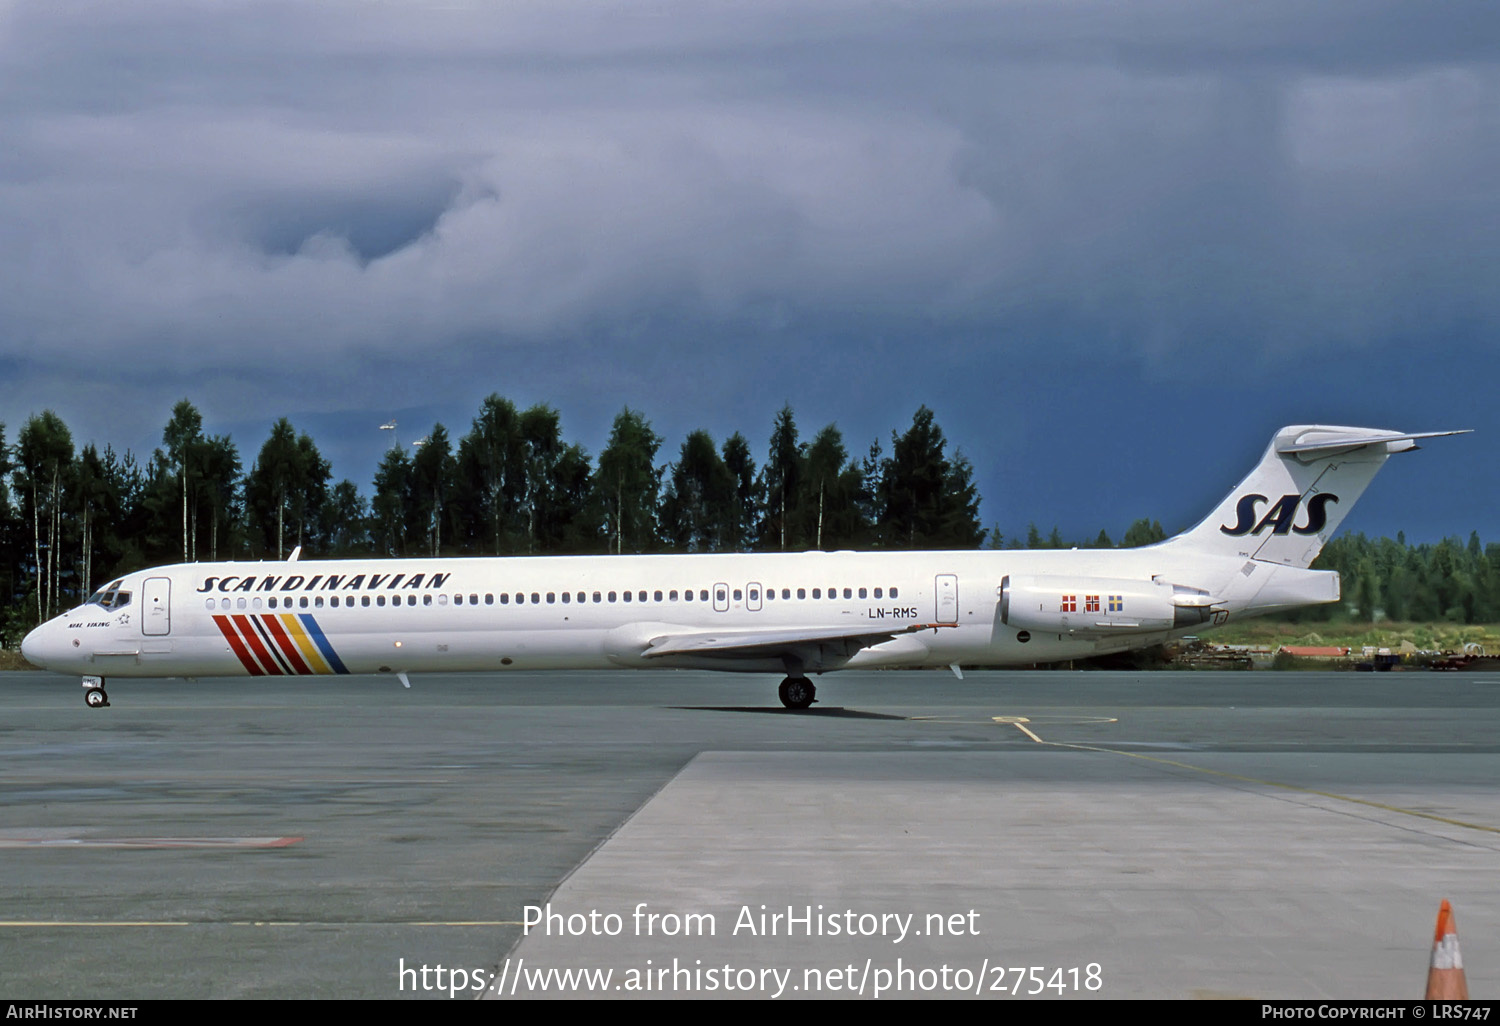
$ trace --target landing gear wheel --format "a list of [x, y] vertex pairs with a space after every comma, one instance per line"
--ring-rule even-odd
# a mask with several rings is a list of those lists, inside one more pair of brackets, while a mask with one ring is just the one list
[[103, 688], [99, 687], [95, 687], [88, 690], [85, 695], [85, 704], [91, 708], [101, 708], [109, 706], [107, 694]]
[[779, 697], [785, 707], [793, 709], [806, 709], [814, 703], [817, 689], [807, 677], [788, 677], [781, 684], [779, 688]]

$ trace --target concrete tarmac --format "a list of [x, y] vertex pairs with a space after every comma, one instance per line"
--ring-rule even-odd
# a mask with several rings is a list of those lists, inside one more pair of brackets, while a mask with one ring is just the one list
[[[76, 680], [36, 672], [0, 676], [0, 998], [469, 997], [481, 991], [705, 996], [892, 995], [1239, 997], [1421, 997], [1438, 901], [1453, 900], [1472, 994], [1492, 997], [1500, 987], [1500, 787], [1500, 679], [1482, 674], [1092, 673], [849, 673], [819, 680], [820, 704], [804, 714], [780, 710], [770, 678], [686, 673], [620, 673], [417, 676], [408, 692], [391, 678], [111, 682], [111, 709], [86, 710]], [[609, 979], [535, 975], [550, 970], [609, 970]], [[523, 938], [521, 922], [550, 905], [554, 916]]]

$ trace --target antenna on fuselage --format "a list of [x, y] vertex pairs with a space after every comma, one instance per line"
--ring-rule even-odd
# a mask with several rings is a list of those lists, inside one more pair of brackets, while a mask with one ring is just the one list
[[295, 562], [299, 560], [302, 549], [302, 545], [297, 545], [288, 557], [286, 562]]

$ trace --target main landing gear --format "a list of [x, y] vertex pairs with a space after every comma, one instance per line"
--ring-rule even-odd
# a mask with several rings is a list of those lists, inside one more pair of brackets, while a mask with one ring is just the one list
[[805, 709], [811, 706], [816, 698], [816, 689], [813, 683], [807, 677], [788, 677], [779, 685], [779, 697], [785, 707], [792, 709]]

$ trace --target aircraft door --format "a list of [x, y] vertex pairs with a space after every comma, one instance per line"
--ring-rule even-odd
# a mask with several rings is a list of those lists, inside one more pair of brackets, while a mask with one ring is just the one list
[[720, 612], [726, 612], [729, 608], [729, 601], [727, 584], [721, 583], [715, 583], [713, 590], [713, 610]]
[[762, 588], [760, 584], [756, 582], [751, 582], [746, 585], [746, 609], [750, 611], [759, 611], [762, 606], [762, 597], [761, 599]]
[[946, 574], [937, 576], [935, 580], [936, 618], [937, 623], [952, 624], [958, 623], [958, 575]]
[[143, 634], [149, 636], [167, 636], [170, 632], [170, 578], [154, 577], [146, 580], [142, 588], [143, 599], [140, 613]]

